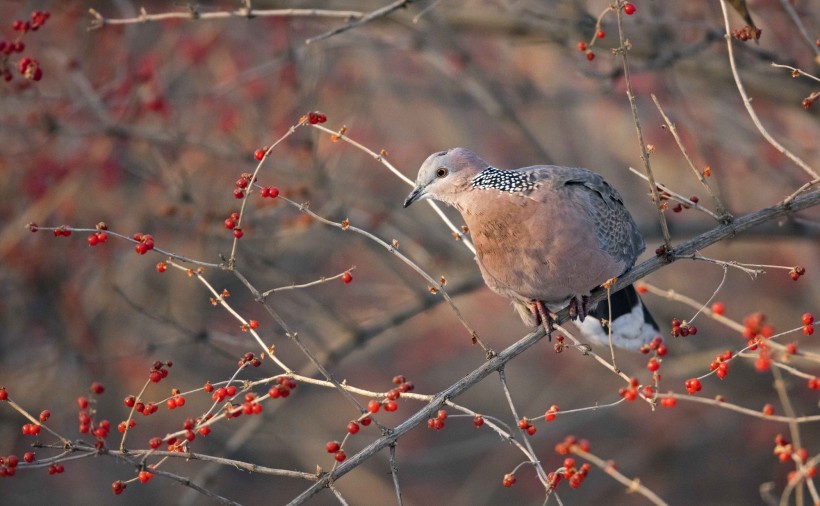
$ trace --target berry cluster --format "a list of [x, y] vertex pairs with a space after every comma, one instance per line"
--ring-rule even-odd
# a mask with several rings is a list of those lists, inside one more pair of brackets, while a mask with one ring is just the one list
[[17, 456], [12, 454], [4, 458], [0, 456], [0, 477], [10, 477], [15, 475], [19, 460]]
[[327, 119], [326, 115], [320, 112], [316, 111], [317, 112], [310, 112], [307, 117], [309, 124], [318, 124], [325, 123]]
[[278, 377], [277, 380], [277, 384], [271, 387], [268, 393], [270, 397], [275, 399], [280, 397], [285, 398], [289, 396], [292, 390], [297, 387], [297, 383], [292, 378], [284, 377]]
[[115, 495], [120, 495], [126, 489], [127, 485], [120, 480], [118, 480], [112, 483], [112, 490]]
[[[15, 20], [12, 24], [12, 30], [18, 33], [13, 41], [0, 40], [0, 74], [6, 82], [13, 80], [13, 74], [8, 65], [8, 61], [12, 53], [22, 53], [26, 47], [23, 39], [27, 33], [38, 30], [49, 18], [51, 14], [47, 11], [42, 11], [36, 10], [31, 15], [31, 20]], [[30, 57], [23, 57], [18, 61], [17, 69], [24, 78], [29, 81], [41, 81], [43, 72], [38, 61]]]
[[186, 401], [185, 397], [181, 395], [179, 389], [172, 389], [172, 396], [166, 400], [166, 406], [169, 410], [173, 410], [179, 407], [183, 407], [185, 405]]
[[149, 380], [154, 383], [157, 383], [168, 376], [169, 373], [167, 369], [173, 366], [173, 363], [170, 361], [163, 362], [159, 361], [155, 361], [152, 365], [152, 367], [149, 373]]
[[702, 389], [702, 385], [699, 379], [695, 378], [690, 379], [686, 380], [684, 385], [687, 391], [690, 395], [694, 394], [698, 392]]
[[90, 234], [87, 239], [89, 246], [95, 246], [99, 244], [107, 242], [108, 238], [108, 234], [104, 231], [108, 230], [108, 226], [103, 222], [101, 222], [96, 225], [97, 232]]
[[242, 413], [246, 415], [251, 415], [260, 414], [263, 410], [262, 405], [258, 402], [256, 394], [252, 392], [245, 393], [245, 398], [244, 402], [242, 406]]
[[137, 233], [132, 236], [133, 240], [137, 242], [135, 250], [138, 254], [143, 255], [154, 248], [154, 240], [151, 234], [147, 234]]
[[[98, 449], [104, 447], [104, 441], [108, 436], [110, 432], [110, 423], [107, 419], [95, 424], [93, 419], [95, 412], [95, 407], [96, 401], [92, 398], [81, 396], [77, 398], [78, 409], [79, 431], [84, 434], [90, 433], [96, 437], [97, 441], [95, 445]], [[90, 392], [95, 395], [101, 395], [104, 391], [104, 387], [101, 383], [93, 382], [90, 388]]]
[[518, 421], [518, 427], [529, 435], [531, 436], [535, 434], [537, 430], [535, 426], [532, 425], [526, 417], [525, 417]]
[[729, 362], [733, 357], [733, 352], [730, 350], [728, 350], [723, 353], [716, 356], [714, 360], [710, 364], [710, 370], [715, 372], [715, 373], [720, 379], [724, 379], [727, 376], [729, 368]]
[[[563, 478], [566, 478], [572, 488], [578, 488], [588, 474], [590, 466], [586, 463], [577, 469], [574, 459], [570, 458], [565, 458], [563, 467], [555, 472], [548, 473], [548, 480], [550, 489], [555, 489]], [[574, 436], [570, 435], [565, 437], [564, 441], [555, 445], [555, 450], [558, 455], [565, 456], [571, 454], [573, 450], [579, 450], [583, 452], [589, 452], [590, 446], [589, 442], [584, 439], [579, 440]]]
[[556, 416], [557, 416], [556, 413], [560, 411], [560, 409], [558, 405], [551, 405], [548, 409], [545, 414], [545, 421], [549, 422], [555, 420]]
[[502, 482], [503, 486], [507, 488], [512, 487], [516, 482], [517, 481], [514, 474], [510, 473], [504, 475]]
[[812, 335], [814, 332], [814, 328], [813, 324], [815, 319], [811, 313], [805, 313], [802, 317], [801, 321], [804, 325], [802, 331], [805, 335]]
[[759, 40], [762, 33], [762, 30], [756, 27], [752, 27], [747, 25], [740, 29], [735, 29], [731, 31], [731, 36], [736, 39], [744, 42], [750, 40]]
[[345, 452], [341, 448], [341, 444], [337, 441], [331, 441], [326, 444], [326, 452], [334, 454], [334, 459], [338, 462], [343, 462], [347, 457]]
[[686, 337], [690, 335], [696, 335], [698, 330], [696, 326], [687, 324], [677, 319], [673, 319], [671, 323], [672, 327], [671, 334], [675, 337]]
[[552, 487], [554, 489], [563, 476], [568, 482], [570, 487], [574, 489], [579, 488], [591, 469], [590, 464], [585, 463], [579, 468], [576, 467], [575, 459], [568, 457], [564, 460], [562, 469], [553, 473], [549, 473], [554, 476], [548, 476], [548, 480]]
[[789, 276], [793, 281], [797, 281], [801, 276], [805, 275], [806, 271], [805, 267], [800, 266], [796, 266], [789, 271]]
[[[663, 340], [660, 336], [656, 336], [650, 343], [642, 345], [639, 349], [640, 353], [647, 354], [653, 351], [656, 357], [661, 357], [666, 355], [668, 351], [667, 347], [664, 345]], [[654, 369], [648, 366], [648, 369], [653, 372], [657, 370], [657, 368]]]
[[235, 198], [240, 199], [244, 198], [252, 182], [256, 182], [256, 178], [254, 178], [252, 174], [248, 173], [242, 173], [239, 179], [235, 183], [235, 188], [233, 192]]
[[427, 424], [429, 428], [435, 430], [439, 430], [443, 429], [448, 414], [446, 410], [442, 409], [437, 412], [437, 416], [434, 418], [429, 418]]
[[[639, 380], [634, 377], [630, 379], [628, 387], [621, 387], [619, 390], [619, 395], [629, 402], [634, 401], [638, 396], [638, 389], [640, 385]], [[647, 397], [652, 397], [654, 394], [654, 388], [651, 386], [645, 386], [643, 389], [643, 394]]]
[[[256, 357], [253, 352], [249, 352], [244, 354], [242, 358], [238, 361], [238, 366], [241, 367], [248, 363], [254, 367], [259, 367], [261, 364], [261, 359]], [[258, 321], [256, 327], [252, 323], [257, 321], [255, 320], [251, 320], [248, 325], [252, 328], [258, 327]]]
[[[53, 230], [54, 237], [67, 237], [71, 236], [72, 232], [69, 227], [65, 225], [61, 225]], [[32, 232], [36, 232], [38, 229], [36, 224], [30, 224], [29, 228]]]
[[795, 484], [799, 479], [813, 478], [817, 476], [817, 469], [815, 465], [806, 466], [809, 459], [809, 451], [805, 448], [801, 448], [795, 449], [793, 444], [788, 441], [784, 436], [778, 434], [775, 438], [774, 454], [781, 463], [795, 462], [798, 466], [798, 470], [792, 471], [788, 474], [788, 481]]

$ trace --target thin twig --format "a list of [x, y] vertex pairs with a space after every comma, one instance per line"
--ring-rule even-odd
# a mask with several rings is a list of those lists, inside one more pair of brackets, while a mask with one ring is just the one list
[[468, 332], [473, 342], [479, 344], [488, 356], [495, 353], [481, 341], [477, 334], [462, 315], [461, 312], [444, 288], [441, 283], [434, 279], [417, 265], [391, 245], [367, 231], [346, 223], [340, 223], [329, 220], [311, 211], [307, 204], [300, 204], [285, 197], [280, 197], [281, 199], [322, 223], [342, 230], [349, 231], [359, 234], [375, 242], [383, 247], [392, 254], [409, 266], [426, 280], [436, 291], [441, 293], [444, 298], [448, 303], [458, 319]]
[[635, 126], [640, 149], [640, 155], [649, 184], [663, 237], [666, 252], [671, 250], [671, 238], [668, 227], [661, 205], [660, 197], [649, 159], [649, 153], [644, 140], [631, 80], [628, 56], [628, 51], [631, 46], [625, 38], [622, 23], [622, 0], [618, 0], [615, 6], [615, 10], [619, 39], [619, 46], [617, 50], [621, 57], [623, 66], [627, 97], [629, 102], [633, 120]]
[[[548, 486], [548, 481], [546, 473], [540, 463], [537, 459], [536, 454], [529, 441], [527, 433], [519, 425], [519, 433], [521, 434], [522, 442], [526, 447], [528, 451], [528, 457], [531, 463], [535, 468], [540, 480], [544, 486]], [[504, 368], [498, 368], [499, 379], [508, 405], [516, 423], [521, 419], [517, 412], [512, 396], [507, 384]]]
[[[660, 183], [656, 183], [657, 188], [670, 195], [671, 198], [685, 206], [691, 207], [708, 215], [718, 222], [721, 221], [719, 216], [707, 208], [698, 203], [695, 202], [672, 190], [668, 187]], [[634, 174], [649, 182], [649, 177], [632, 167], [627, 168]]]
[[208, 12], [204, 13], [192, 10], [177, 12], [170, 12], [154, 14], [148, 14], [145, 8], [141, 8], [139, 16], [131, 18], [107, 18], [91, 7], [88, 12], [92, 17], [89, 30], [98, 29], [106, 25], [117, 25], [153, 22], [175, 19], [201, 20], [237, 18], [272, 17], [318, 17], [356, 19], [361, 18], [365, 13], [355, 11], [316, 9], [254, 9], [244, 8], [231, 11]]
[[642, 485], [639, 478], [629, 478], [617, 470], [612, 461], [605, 461], [595, 455], [583, 450], [577, 444], [570, 446], [570, 452], [592, 463], [620, 483], [626, 487], [628, 492], [633, 492], [638, 493], [654, 504], [660, 506], [665, 506], [668, 504], [653, 492], [653, 491]]
[[[313, 124], [312, 127], [330, 134], [336, 139], [341, 140], [353, 146], [367, 154], [385, 167], [406, 184], [413, 188], [414, 182], [403, 174], [383, 156], [373, 151], [351, 138], [343, 131], [334, 131], [320, 124]], [[457, 239], [459, 240], [475, 255], [476, 251], [470, 240], [466, 238], [465, 234], [457, 227], [453, 223], [444, 213], [436, 202], [430, 199], [425, 200], [450, 230]]]
[[414, 0], [398, 0], [388, 5], [370, 12], [347, 24], [306, 40], [306, 44], [308, 44], [322, 40], [357, 27], [382, 17], [386, 16], [400, 8], [404, 8], [416, 1]]
[[751, 103], [751, 99], [748, 96], [739, 75], [734, 56], [733, 46], [727, 8], [725, 0], [721, 0], [720, 3], [724, 19], [725, 31], [725, 38], [727, 46], [730, 66], [735, 82], [744, 105], [753, 123], [761, 134], [771, 146], [784, 155], [797, 165], [814, 179], [820, 178], [820, 175], [800, 158], [788, 150], [769, 134], [760, 121]]
[[820, 64], [820, 47], [813, 41], [801, 20], [800, 17], [789, 0], [780, 0], [781, 5], [797, 28], [802, 38], [815, 53], [815, 63]]
[[394, 443], [389, 446], [389, 464], [397, 499], [397, 505], [400, 506], [403, 504], [401, 491], [398, 478], [398, 467], [396, 463], [396, 443]]
[[689, 155], [684, 145], [682, 140], [678, 134], [676, 126], [671, 121], [663, 109], [659, 101], [655, 95], [651, 93], [651, 97], [669, 130], [678, 145], [679, 149], [695, 175], [699, 181], [713, 200], [720, 222], [726, 222], [730, 221], [732, 217], [720, 199], [710, 186], [701, 172], [696, 167], [693, 161]]

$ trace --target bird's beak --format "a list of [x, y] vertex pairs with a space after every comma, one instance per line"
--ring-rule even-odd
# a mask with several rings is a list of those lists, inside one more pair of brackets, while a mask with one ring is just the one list
[[424, 197], [425, 193], [424, 192], [424, 188], [418, 186], [408, 195], [402, 207], [406, 208], [418, 200]]

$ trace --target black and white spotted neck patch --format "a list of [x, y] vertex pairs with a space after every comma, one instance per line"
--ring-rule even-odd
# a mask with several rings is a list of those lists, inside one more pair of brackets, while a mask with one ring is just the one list
[[525, 192], [533, 190], [536, 186], [532, 179], [530, 174], [514, 171], [500, 170], [492, 167], [488, 167], [473, 178], [471, 182], [471, 187], [479, 189], [493, 189], [510, 193]]

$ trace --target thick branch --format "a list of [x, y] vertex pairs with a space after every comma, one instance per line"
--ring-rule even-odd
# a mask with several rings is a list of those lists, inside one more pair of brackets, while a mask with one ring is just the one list
[[[298, 505], [303, 503], [327, 486], [329, 482], [337, 480], [380, 451], [393, 444], [403, 435], [432, 416], [448, 400], [456, 397], [492, 373], [501, 369], [507, 363], [542, 339], [545, 334], [543, 328], [539, 328], [499, 353], [463, 378], [438, 394], [425, 406], [401, 424], [350, 458], [297, 497], [289, 505]], [[642, 263], [621, 277], [615, 285], [614, 292], [675, 261], [678, 257], [692, 254], [724, 239], [761, 224], [789, 214], [820, 205], [820, 189], [796, 197], [787, 205], [782, 203], [743, 216], [726, 225], [721, 225], [674, 248], [668, 256], [656, 257]], [[601, 300], [607, 295], [605, 290], [596, 290], [591, 298], [592, 304]], [[557, 322], [562, 323], [569, 320], [568, 310], [564, 309], [558, 315]]]

